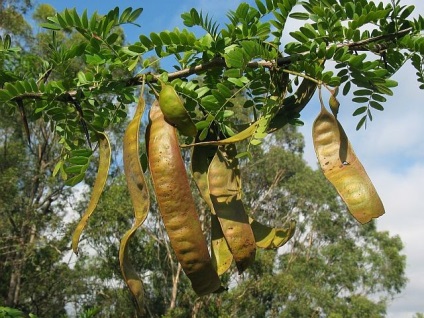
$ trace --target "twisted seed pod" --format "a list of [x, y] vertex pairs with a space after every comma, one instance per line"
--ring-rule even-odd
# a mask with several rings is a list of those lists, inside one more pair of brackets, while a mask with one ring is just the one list
[[375, 188], [358, 158], [357, 158], [349, 141], [342, 127], [335, 117], [325, 109], [321, 97], [321, 110], [318, 116], [314, 121], [312, 131], [314, 147], [321, 168], [326, 178], [332, 183], [347, 206], [350, 212], [359, 222], [363, 224], [384, 214], [384, 208], [381, 200], [377, 193]]
[[208, 174], [208, 183], [211, 201], [222, 228], [225, 238], [233, 256], [240, 274], [254, 261], [256, 250], [255, 238], [241, 199], [241, 193], [240, 172], [238, 168], [238, 161], [235, 157], [237, 153], [235, 146], [232, 144], [219, 147], [209, 167]]
[[150, 203], [149, 194], [144, 177], [139, 157], [139, 137], [140, 123], [145, 107], [145, 102], [143, 98], [143, 92], [141, 92], [136, 110], [133, 118], [125, 131], [123, 143], [123, 157], [124, 169], [127, 185], [134, 210], [134, 222], [132, 226], [124, 235], [120, 243], [119, 254], [120, 268], [125, 281], [135, 300], [138, 312], [141, 316], [145, 316], [145, 301], [143, 284], [136, 271], [132, 265], [130, 259], [128, 252], [128, 243], [135, 232], [144, 222], [148, 214]]
[[217, 150], [217, 146], [206, 146], [202, 147], [194, 147], [192, 153], [191, 167], [194, 180], [204, 201], [207, 203], [211, 211], [211, 253], [212, 263], [219, 276], [225, 273], [230, 267], [233, 261], [233, 257], [223, 233], [219, 221], [212, 204], [209, 192], [208, 183], [208, 175], [207, 175], [210, 162], [214, 156]]
[[111, 160], [111, 150], [110, 143], [106, 134], [98, 132], [99, 140], [99, 166], [95, 182], [93, 188], [91, 196], [90, 201], [87, 208], [77, 226], [73, 234], [72, 239], [72, 248], [75, 254], [78, 254], [78, 249], [79, 239], [90, 217], [94, 211], [97, 205], [104, 188], [107, 178]]
[[185, 108], [180, 98], [172, 85], [166, 84], [162, 82], [162, 88], [159, 94], [159, 104], [162, 111], [164, 115], [166, 121], [170, 124], [176, 127], [181, 133], [185, 135], [194, 137], [197, 133], [197, 129], [191, 118], [189, 114]]
[[293, 219], [287, 227], [280, 228], [276, 228], [270, 227], [260, 223], [249, 216], [249, 222], [252, 228], [256, 243], [257, 248], [270, 249], [276, 249], [280, 247], [286, 243], [293, 235], [295, 231], [296, 223]]
[[166, 122], [157, 102], [152, 105], [149, 116], [150, 120], [147, 130], [147, 144], [149, 165], [159, 209], [173, 249], [179, 262], [187, 276], [191, 281], [194, 291], [200, 296], [221, 290], [221, 282], [212, 265], [205, 237], [204, 237], [189, 184], [187, 175], [180, 151], [175, 128]]

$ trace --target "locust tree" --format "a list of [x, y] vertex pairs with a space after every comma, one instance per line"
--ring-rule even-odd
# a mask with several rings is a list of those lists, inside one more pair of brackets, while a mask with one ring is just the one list
[[[52, 173], [72, 186], [84, 180], [93, 152], [99, 150], [99, 167], [90, 202], [73, 236], [73, 250], [77, 253], [79, 240], [106, 184], [112, 149], [118, 140], [109, 141], [109, 133], [128, 117], [127, 106], [138, 100], [136, 111], [123, 138], [124, 171], [134, 210], [134, 223], [121, 240], [119, 258], [122, 275], [134, 297], [140, 315], [147, 315], [143, 285], [131, 261], [128, 244], [147, 216], [150, 202], [144, 172], [149, 171], [164, 224], [178, 261], [198, 295], [225, 291], [227, 285], [219, 279], [235, 262], [239, 274], [253, 265], [257, 248], [274, 249], [283, 245], [295, 235], [296, 221], [292, 219], [276, 229], [262, 224], [248, 216], [243, 201], [239, 161], [252, 157], [253, 149], [284, 126], [301, 124], [301, 114], [317, 93], [321, 111], [312, 128], [318, 161], [327, 179], [334, 186], [354, 219], [361, 223], [367, 223], [384, 214], [384, 206], [352, 147], [337, 117], [339, 103], [336, 95], [352, 93], [358, 106], [353, 114], [358, 119], [357, 130], [367, 125], [379, 113], [396, 83], [391, 77], [406, 63], [411, 63], [416, 70], [417, 82], [424, 83], [423, 59], [424, 43], [422, 36], [424, 18], [418, 15], [412, 16], [415, 7], [402, 5], [401, 1], [381, 2], [362, 0], [295, 1], [257, 0], [251, 3], [242, 3], [226, 14], [227, 22], [222, 27], [206, 13], [193, 9], [180, 15], [186, 28], [139, 35], [139, 41], [123, 46], [118, 26], [143, 22], [142, 8], [113, 9], [103, 16], [68, 9], [49, 18], [41, 25], [52, 33], [48, 53], [29, 75], [14, 72], [15, 65], [7, 62], [18, 54], [8, 35], [2, 35], [0, 52], [3, 63], [0, 99], [5, 112], [20, 114], [28, 142], [32, 143], [30, 122], [41, 121], [47, 123], [57, 138], [61, 156]], [[193, 149], [191, 161], [192, 176], [211, 212], [211, 246], [209, 255], [191, 197], [179, 146]], [[146, 151], [140, 156], [149, 163], [141, 165], [139, 150], [140, 121], [145, 110], [151, 108], [146, 136]], [[305, 21], [300, 28], [289, 33], [293, 41], [282, 42], [283, 33], [293, 20]], [[174, 68], [153, 70], [151, 55], [159, 60], [172, 59]], [[64, 44], [58, 37], [62, 31], [80, 35], [78, 41]], [[84, 61], [83, 68], [70, 74], [65, 72], [76, 59]], [[244, 117], [237, 116], [238, 96], [243, 95]], [[237, 143], [247, 139], [248, 145], [243, 151], [237, 150]], [[144, 92], [155, 100], [150, 107]], [[183, 139], [177, 140], [175, 126]], [[332, 113], [326, 109], [326, 97]]]

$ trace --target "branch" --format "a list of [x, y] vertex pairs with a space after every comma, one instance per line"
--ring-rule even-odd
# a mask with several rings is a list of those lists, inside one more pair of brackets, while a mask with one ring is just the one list
[[[347, 43], [341, 43], [337, 45], [337, 48], [342, 48], [347, 47], [350, 51], [355, 51], [359, 50], [373, 52], [371, 49], [367, 48], [367, 45], [382, 41], [391, 41], [400, 38], [413, 31], [412, 27], [393, 33], [373, 37], [368, 39]], [[227, 67], [224, 57], [216, 57], [211, 60], [202, 64], [194, 66], [181, 70], [173, 72], [168, 74], [168, 79], [171, 80], [178, 78], [184, 78], [207, 71], [207, 70], [217, 68], [223, 68]], [[252, 61], [247, 64], [247, 68], [255, 68], [262, 67], [270, 69], [276, 67], [281, 67], [285, 68], [297, 59], [310, 53], [309, 50], [305, 52], [280, 58], [275, 61], [268, 61], [264, 60], [258, 61]], [[158, 74], [150, 73], [146, 74], [140, 74], [128, 79], [113, 81], [114, 82], [123, 82], [125, 87], [139, 86], [146, 82], [153, 83], [158, 82]], [[24, 93], [13, 98], [14, 101], [28, 99], [42, 99], [44, 94], [42, 93]], [[78, 93], [75, 91], [70, 91], [63, 94], [73, 97]], [[69, 101], [61, 95], [58, 101]], [[98, 87], [90, 87], [89, 90], [93, 90]], [[326, 50], [330, 49], [329, 45]]]

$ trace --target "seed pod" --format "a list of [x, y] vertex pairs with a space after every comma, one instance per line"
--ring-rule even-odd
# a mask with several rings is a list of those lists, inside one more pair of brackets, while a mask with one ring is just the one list
[[219, 276], [225, 273], [230, 267], [233, 261], [233, 257], [226, 241], [212, 203], [210, 197], [208, 185], [208, 175], [207, 175], [210, 162], [214, 156], [217, 150], [217, 146], [205, 146], [203, 147], [194, 147], [192, 153], [191, 167], [194, 180], [204, 201], [207, 203], [211, 211], [211, 254], [212, 264]]
[[330, 97], [329, 101], [329, 105], [332, 112], [335, 117], [337, 118], [337, 115], [339, 110], [340, 104], [337, 98], [333, 93]]
[[352, 215], [362, 224], [369, 222], [372, 218], [376, 218], [384, 214], [384, 208], [381, 200], [361, 163], [356, 156], [350, 143], [342, 127], [335, 117], [325, 109], [321, 98], [321, 111], [314, 122], [312, 132], [315, 151], [322, 170], [326, 178], [332, 183], [347, 206]]
[[110, 143], [106, 134], [98, 132], [99, 140], [99, 166], [95, 182], [93, 188], [89, 204], [74, 232], [72, 238], [72, 248], [75, 254], [79, 253], [78, 252], [78, 248], [79, 240], [80, 236], [86, 225], [90, 217], [94, 211], [97, 205], [104, 188], [107, 178], [110, 165], [111, 157], [111, 150]]
[[316, 83], [308, 79], [303, 79], [295, 93], [289, 97], [285, 98], [282, 106], [271, 120], [268, 129], [268, 134], [283, 127], [288, 123], [288, 115], [297, 114], [307, 105], [315, 93], [317, 87]]
[[180, 98], [172, 85], [166, 84], [162, 82], [162, 88], [159, 94], [159, 104], [162, 111], [164, 115], [166, 121], [170, 124], [176, 127], [178, 131], [187, 136], [193, 137], [197, 134], [197, 129], [191, 118], [189, 114], [185, 108]]
[[282, 246], [290, 240], [294, 234], [296, 226], [296, 222], [295, 220], [291, 220], [288, 227], [282, 228], [277, 228], [276, 231], [275, 236], [271, 245], [270, 248], [274, 249]]
[[296, 223], [293, 219], [290, 223], [288, 227], [280, 228], [276, 228], [270, 227], [260, 223], [249, 216], [249, 222], [252, 228], [256, 243], [257, 248], [270, 249], [276, 249], [280, 247], [286, 243], [293, 235], [295, 230]]
[[145, 107], [145, 102], [143, 98], [143, 92], [141, 92], [135, 114], [125, 131], [123, 143], [123, 160], [125, 176], [133, 207], [135, 220], [132, 226], [124, 235], [120, 243], [119, 254], [120, 268], [125, 281], [136, 302], [138, 312], [141, 316], [145, 316], [145, 301], [143, 284], [136, 271], [132, 265], [128, 253], [128, 243], [137, 229], [143, 224], [148, 214], [150, 203], [149, 194], [140, 162], [139, 151], [139, 137], [140, 123]]
[[191, 281], [194, 290], [199, 296], [219, 291], [221, 287], [221, 282], [212, 265], [206, 240], [203, 234], [189, 184], [187, 175], [180, 151], [175, 128], [166, 122], [156, 101], [150, 111], [150, 121], [147, 131], [147, 144], [149, 165], [159, 209], [173, 249], [185, 273]]
[[238, 161], [235, 157], [237, 152], [234, 144], [224, 146], [220, 146], [209, 167], [208, 174], [208, 181], [210, 196], [213, 206], [222, 228], [225, 238], [236, 263], [237, 268], [240, 274], [254, 261], [256, 250], [255, 238], [241, 199], [241, 191], [240, 172], [238, 166]]

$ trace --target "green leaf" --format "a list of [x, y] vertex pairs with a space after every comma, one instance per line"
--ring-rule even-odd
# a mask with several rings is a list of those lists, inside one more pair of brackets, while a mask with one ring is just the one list
[[62, 29], [62, 27], [57, 25], [57, 24], [50, 23], [46, 22], [47, 23], [40, 23], [40, 26], [44, 28], [57, 31]]
[[74, 165], [84, 165], [88, 163], [89, 161], [89, 157], [81, 156], [73, 156], [67, 160], [68, 162]]
[[351, 87], [351, 82], [349, 81], [347, 82], [346, 83], [343, 88], [343, 92], [342, 92], [345, 97], [349, 92]]
[[365, 116], [363, 116], [358, 123], [356, 127], [356, 130], [358, 130], [363, 126], [365, 122], [367, 117]]
[[369, 103], [371, 107], [377, 110], [382, 111], [384, 110], [384, 107], [379, 103], [375, 101], [370, 101]]
[[124, 23], [128, 21], [128, 17], [129, 17], [132, 11], [132, 7], [129, 7], [125, 9], [122, 13], [119, 20], [119, 23]]
[[172, 44], [172, 41], [169, 35], [169, 32], [163, 31], [164, 32], [160, 32], [160, 35], [159, 33], [161, 39], [164, 44], [168, 45]]
[[152, 32], [151, 34], [150, 32], [150, 38], [153, 43], [156, 47], [161, 47], [162, 45], [162, 41], [160, 37], [157, 33]]
[[85, 174], [80, 174], [78, 175], [66, 180], [64, 184], [72, 187], [81, 182], [84, 178]]
[[366, 112], [368, 108], [365, 106], [361, 107], [360, 107], [356, 109], [352, 115], [355, 116], [360, 115], [358, 114], [362, 114]]
[[359, 89], [361, 90], [357, 90], [353, 92], [353, 95], [358, 96], [370, 96], [373, 92], [371, 90], [365, 89]]
[[368, 103], [369, 99], [368, 97], [356, 97], [352, 99], [353, 102], [360, 103]]
[[261, 0], [255, 0], [256, 5], [260, 13], [263, 15], [267, 13], [267, 9]]
[[139, 8], [137, 9], [132, 12], [127, 20], [129, 22], [133, 22], [140, 16], [143, 11], [143, 8]]
[[372, 99], [377, 101], [380, 102], [385, 102], [388, 100], [383, 96], [375, 93], [371, 95], [371, 97]]
[[388, 87], [396, 87], [398, 86], [398, 82], [394, 80], [388, 79], [386, 79], [385, 82], [385, 86]]
[[289, 13], [289, 17], [294, 19], [301, 20], [308, 20], [309, 18], [309, 14], [305, 12], [295, 12], [290, 14]]

